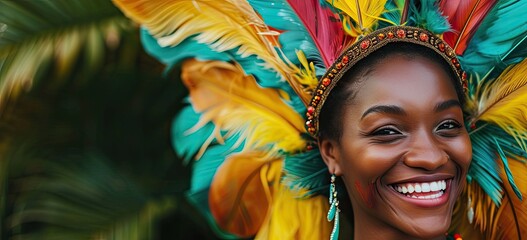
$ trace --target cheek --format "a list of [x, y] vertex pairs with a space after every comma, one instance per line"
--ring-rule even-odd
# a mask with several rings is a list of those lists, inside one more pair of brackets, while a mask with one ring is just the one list
[[344, 152], [341, 164], [344, 181], [352, 199], [362, 202], [366, 207], [373, 208], [375, 207], [375, 185], [381, 181], [377, 181], [397, 163], [398, 155], [393, 153], [399, 152], [395, 149], [388, 149], [385, 147], [366, 146], [360, 145], [363, 147], [349, 147], [347, 151]]
[[397, 163], [400, 158], [399, 149], [393, 147], [383, 146], [373, 146], [361, 145], [361, 147], [357, 147], [357, 149], [351, 149], [346, 153], [346, 157], [343, 162], [344, 172], [348, 172], [349, 176], [353, 176], [365, 182], [374, 182], [388, 171]]
[[449, 145], [450, 149], [451, 157], [457, 165], [459, 165], [462, 171], [463, 175], [466, 175], [472, 159], [472, 146], [468, 134], [467, 134], [463, 136], [465, 137], [460, 138], [459, 140], [454, 142]]

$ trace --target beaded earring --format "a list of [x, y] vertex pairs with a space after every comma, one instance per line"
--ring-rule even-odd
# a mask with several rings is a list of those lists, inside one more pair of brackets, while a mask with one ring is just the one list
[[334, 173], [331, 176], [329, 199], [330, 208], [327, 215], [327, 218], [330, 222], [334, 220], [334, 224], [332, 232], [330, 236], [330, 240], [334, 240], [338, 239], [339, 231], [339, 213], [340, 211], [339, 206], [339, 202], [337, 198], [337, 192], [335, 184], [336, 177]]

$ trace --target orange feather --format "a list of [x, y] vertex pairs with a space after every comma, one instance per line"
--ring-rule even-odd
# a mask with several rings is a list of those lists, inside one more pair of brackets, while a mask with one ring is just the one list
[[273, 186], [278, 186], [281, 175], [282, 159], [276, 158], [269, 159], [266, 153], [260, 152], [248, 152], [231, 156], [220, 166], [216, 173], [209, 192], [209, 204], [211, 211], [219, 226], [226, 231], [242, 237], [249, 237], [255, 235], [266, 218], [272, 199]]

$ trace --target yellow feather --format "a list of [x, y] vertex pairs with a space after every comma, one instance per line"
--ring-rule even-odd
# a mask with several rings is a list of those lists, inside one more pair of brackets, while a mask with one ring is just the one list
[[183, 0], [177, 1], [167, 0], [163, 1], [137, 0], [114, 0], [114, 2], [127, 16], [145, 26], [156, 39], [161, 46], [176, 46], [184, 40], [191, 37], [202, 43], [207, 44], [216, 51], [221, 52], [238, 48], [238, 54], [243, 57], [255, 55], [264, 61], [263, 66], [275, 71], [288, 81], [305, 104], [309, 101], [311, 96], [302, 90], [302, 85], [298, 82], [300, 70], [286, 59], [281, 52], [276, 51], [277, 43], [277, 32], [269, 29], [260, 17], [252, 8], [247, 1], [231, 0], [221, 1], [199, 0]]
[[284, 239], [311, 239], [315, 240], [322, 239], [328, 239], [332, 229], [332, 224], [327, 221], [326, 214], [329, 208], [327, 197], [320, 195], [306, 199], [300, 199], [296, 198], [296, 193], [291, 192], [287, 187], [281, 187], [274, 196], [271, 212], [267, 217], [261, 229], [255, 239], [275, 239], [279, 240]]
[[241, 134], [240, 139], [245, 139], [245, 149], [260, 149], [268, 151], [270, 155], [276, 154], [280, 151], [293, 152], [303, 149], [306, 141], [301, 137], [301, 133], [305, 133], [304, 122], [303, 118], [284, 102], [281, 98], [285, 93], [275, 89], [261, 88], [252, 76], [246, 76], [241, 68], [230, 63], [215, 61], [202, 62], [195, 60], [188, 60], [183, 63], [182, 72], [182, 80], [189, 90], [192, 104], [196, 111], [202, 113], [201, 124], [211, 121], [216, 125], [215, 137], [221, 139], [220, 131], [227, 131], [228, 136], [237, 133]]
[[[502, 194], [501, 206], [497, 206], [485, 192], [474, 182], [468, 186], [458, 201], [454, 211], [454, 217], [452, 223], [452, 231], [460, 233], [464, 239], [486, 239], [491, 240], [498, 239], [524, 239], [527, 235], [527, 205], [527, 201], [518, 199], [508, 183], [506, 175], [500, 160], [500, 164], [502, 184], [505, 190]], [[515, 178], [515, 183], [522, 193], [523, 196], [527, 196], [527, 165], [523, 162], [519, 161], [509, 160], [508, 164]], [[472, 201], [472, 205], [474, 212], [474, 220], [473, 224], [468, 223], [467, 213], [469, 206], [467, 205], [469, 196]]]
[[343, 20], [343, 26], [347, 33], [354, 37], [363, 36], [373, 31], [374, 28], [381, 15], [385, 9], [386, 0], [375, 1], [361, 0], [327, 0], [327, 2], [331, 4], [338, 9], [344, 13]]
[[513, 67], [506, 70], [494, 81], [477, 87], [475, 95], [468, 101], [469, 111], [473, 112], [471, 122], [474, 123], [481, 120], [498, 125], [515, 138], [520, 146], [527, 151], [527, 59]]
[[[501, 164], [500, 163], [501, 170], [501, 176], [505, 189], [501, 205], [493, 219], [490, 231], [489, 239], [523, 239], [527, 238], [527, 200], [520, 201], [517, 197], [508, 183], [506, 175]], [[515, 181], [516, 185], [524, 197], [527, 196], [527, 166], [525, 162], [509, 160], [508, 163], [513, 175], [515, 176]]]
[[[458, 200], [455, 207], [451, 227], [450, 232], [455, 232], [461, 234], [464, 239], [484, 239], [484, 233], [489, 231], [490, 225], [492, 224], [492, 220], [498, 208], [491, 199], [477, 183], [471, 182], [465, 190]], [[469, 197], [472, 203], [471, 206], [474, 211], [473, 223], [470, 225], [467, 214], [469, 207]]]

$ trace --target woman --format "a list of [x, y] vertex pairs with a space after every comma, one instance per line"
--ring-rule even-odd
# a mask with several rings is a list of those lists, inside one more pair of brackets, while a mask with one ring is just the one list
[[330, 173], [342, 177], [353, 208], [354, 239], [442, 239], [448, 230], [454, 205], [462, 189], [471, 158], [471, 147], [468, 134], [463, 125], [462, 103], [464, 99], [460, 82], [448, 64], [432, 50], [412, 43], [390, 43], [361, 60], [345, 74], [328, 96], [320, 114], [319, 148]]
[[[523, 218], [511, 217], [527, 215], [524, 204], [517, 202], [526, 180], [512, 175], [525, 176], [527, 171], [520, 161], [527, 155], [527, 122], [523, 119], [526, 80], [523, 76], [525, 53], [518, 48], [527, 32], [523, 18], [510, 21], [513, 16], [523, 16], [527, 1], [439, 1], [318, 1], [171, 1], [113, 0], [127, 15], [143, 25], [143, 42], [146, 50], [173, 69], [181, 70], [181, 79], [189, 90], [189, 105], [176, 116], [173, 126], [173, 142], [177, 153], [186, 160], [196, 159], [189, 197], [207, 218], [220, 237], [254, 237], [261, 239], [312, 239], [337, 238], [339, 231], [339, 203], [349, 194], [352, 211], [354, 239], [443, 239], [450, 225], [470, 238], [521, 238]], [[347, 192], [340, 191], [336, 176], [340, 176]], [[334, 221], [334, 227], [327, 224], [326, 213], [328, 219]], [[468, 83], [461, 64], [469, 73]], [[498, 64], [510, 66], [505, 72]], [[464, 191], [465, 180], [470, 181]]]

